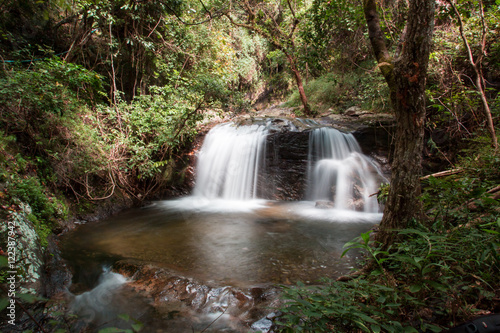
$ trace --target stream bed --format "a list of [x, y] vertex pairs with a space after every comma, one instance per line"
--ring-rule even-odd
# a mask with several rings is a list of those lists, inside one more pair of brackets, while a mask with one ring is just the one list
[[[280, 202], [261, 200], [232, 201], [228, 200], [209, 200], [198, 197], [188, 197], [175, 200], [153, 202], [149, 206], [128, 210], [106, 220], [82, 225], [62, 238], [61, 243], [62, 252], [73, 271], [72, 293], [76, 295], [73, 307], [77, 312], [93, 312], [89, 319], [96, 327], [112, 325], [109, 317], [125, 312], [150, 328], [145, 331], [164, 332], [201, 331], [219, 315], [223, 317], [207, 331], [246, 332], [264, 328], [253, 325], [274, 310], [268, 308], [280, 295], [273, 291], [260, 306], [252, 295], [258, 293], [258, 297], [279, 285], [290, 285], [300, 281], [307, 284], [317, 284], [322, 277], [334, 278], [347, 273], [354, 266], [353, 252], [341, 258], [343, 244], [368, 230], [381, 220], [381, 214], [316, 208], [314, 202]], [[138, 286], [137, 272], [132, 271], [127, 277], [109, 272], [118, 263], [133, 263], [134, 267], [147, 266], [150, 273], [146, 278], [142, 275], [142, 286]], [[92, 310], [92, 299], [101, 297], [104, 292], [106, 296], [106, 310], [110, 314], [104, 317], [102, 309]], [[157, 278], [155, 290], [147, 286]], [[231, 296], [234, 301], [234, 311], [228, 310], [231, 306]], [[158, 278], [160, 270], [164, 280]]]

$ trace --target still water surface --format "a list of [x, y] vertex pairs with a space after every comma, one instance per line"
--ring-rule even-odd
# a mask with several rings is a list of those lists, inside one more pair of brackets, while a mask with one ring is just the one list
[[207, 201], [193, 197], [176, 200], [155, 202], [146, 207], [129, 210], [104, 221], [83, 225], [63, 239], [63, 251], [68, 259], [75, 263], [90, 260], [95, 264], [99, 261], [110, 263], [118, 259], [134, 259], [170, 268], [185, 276], [221, 285], [244, 287], [269, 283], [292, 284], [298, 281], [312, 283], [321, 277], [334, 277], [348, 272], [353, 263], [352, 257], [340, 258], [344, 244], [369, 229], [380, 220], [382, 214], [373, 214], [315, 208], [313, 202], [272, 202], [260, 200], [242, 201], [215, 200]]

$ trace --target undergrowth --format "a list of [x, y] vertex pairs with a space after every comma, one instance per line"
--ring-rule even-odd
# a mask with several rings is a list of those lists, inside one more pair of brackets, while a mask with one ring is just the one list
[[[358, 106], [365, 110], [382, 111], [388, 109], [387, 101], [389, 95], [387, 85], [381, 76], [359, 69], [358, 70], [346, 73], [338, 73], [332, 72], [309, 81], [304, 87], [309, 102], [315, 111], [322, 113], [328, 110], [339, 113], [352, 106]], [[294, 92], [289, 98], [285, 105], [291, 107], [300, 105], [300, 100], [298, 92]], [[363, 66], [369, 67], [373, 64], [368, 61]]]

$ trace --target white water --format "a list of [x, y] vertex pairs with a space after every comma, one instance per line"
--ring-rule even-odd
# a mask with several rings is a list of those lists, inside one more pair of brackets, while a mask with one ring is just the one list
[[385, 181], [376, 164], [363, 155], [357, 142], [353, 135], [343, 133], [335, 129], [323, 127], [314, 130], [310, 133], [308, 167], [308, 188], [307, 199], [315, 201], [321, 200], [331, 202], [336, 209], [345, 210], [355, 210], [370, 213], [378, 212], [378, 203], [375, 195], [381, 182]]
[[101, 320], [106, 319], [114, 319], [112, 317], [117, 315], [111, 311], [112, 306], [109, 305], [113, 302], [113, 297], [117, 294], [119, 290], [128, 280], [123, 275], [113, 272], [108, 268], [104, 268], [102, 274], [99, 279], [98, 285], [91, 290], [75, 296], [71, 306], [72, 311], [79, 314], [81, 319], [89, 322], [97, 319]]
[[236, 200], [247, 200], [257, 198], [257, 183], [259, 171], [264, 162], [263, 157], [265, 153], [265, 140], [267, 133], [265, 126], [260, 125], [242, 126], [238, 127], [231, 123], [215, 126], [206, 136], [198, 157], [196, 185], [193, 192], [194, 196], [210, 199], [218, 198]]

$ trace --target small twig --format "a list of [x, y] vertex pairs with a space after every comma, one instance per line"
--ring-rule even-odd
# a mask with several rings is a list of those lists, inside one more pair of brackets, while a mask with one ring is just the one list
[[155, 26], [148, 35], [147, 37], [149, 38], [151, 35], [156, 29], [160, 23], [163, 18], [163, 16], [160, 16], [160, 18]]
[[205, 332], [211, 325], [215, 323], [218, 319], [224, 315], [227, 310], [229, 306], [227, 307], [226, 307], [222, 313], [216, 318], [206, 327], [199, 333], [201, 333]]
[[76, 40], [74, 40], [71, 45], [68, 51], [67, 52], [66, 56], [63, 59], [63, 61], [66, 61], [70, 54], [75, 44]]
[[190, 56], [189, 54], [185, 61], [182, 67], [180, 72], [179, 73], [177, 80], [176, 81], [175, 88], [176, 90], [178, 86], [178, 82], [181, 77], [182, 73], [184, 69], [187, 64], [188, 60], [191, 58], [191, 54]]
[[492, 194], [492, 193], [496, 193], [496, 192], [500, 191], [500, 185], [498, 186], [497, 186], [487, 191], [487, 193]]

